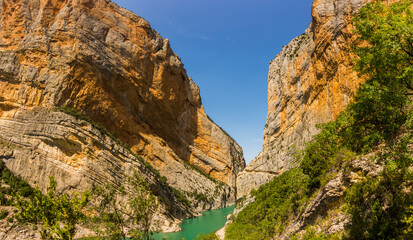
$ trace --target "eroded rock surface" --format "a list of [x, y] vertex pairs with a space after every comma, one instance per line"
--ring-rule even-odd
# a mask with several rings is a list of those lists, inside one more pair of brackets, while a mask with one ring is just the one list
[[342, 233], [351, 221], [349, 214], [346, 211], [346, 204], [344, 199], [346, 194], [346, 190], [352, 186], [355, 183], [363, 180], [363, 175], [367, 175], [375, 177], [382, 171], [383, 167], [376, 161], [372, 161], [372, 155], [374, 159], [374, 154], [370, 154], [361, 156], [350, 162], [341, 170], [337, 172], [334, 178], [327, 182], [327, 184], [319, 190], [317, 194], [308, 202], [303, 213], [291, 220], [283, 232], [273, 239], [291, 239], [291, 236], [296, 235], [300, 235], [306, 232], [306, 228], [310, 226], [314, 228], [318, 233], [329, 234]]

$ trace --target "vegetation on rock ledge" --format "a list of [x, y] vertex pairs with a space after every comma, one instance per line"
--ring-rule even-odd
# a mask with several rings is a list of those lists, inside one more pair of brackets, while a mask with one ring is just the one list
[[[74, 193], [70, 196], [66, 194], [60, 194], [56, 191], [57, 183], [54, 178], [50, 177], [49, 186], [45, 195], [38, 189], [34, 189], [23, 180], [15, 176], [0, 159], [0, 182], [5, 186], [1, 186], [1, 206], [13, 206], [15, 214], [8, 221], [13, 222], [8, 231], [19, 225], [31, 224], [34, 231], [39, 230], [42, 239], [73, 240], [77, 230], [76, 225], [81, 223], [95, 230], [97, 236], [93, 239], [128, 239], [139, 239], [150, 240], [152, 232], [149, 226], [158, 207], [158, 200], [150, 191], [147, 182], [140, 178], [136, 172], [127, 178], [126, 184], [118, 188], [111, 185], [96, 188], [93, 192], [86, 191], [80, 194]], [[10, 211], [4, 210], [0, 212], [0, 221], [8, 216]]]

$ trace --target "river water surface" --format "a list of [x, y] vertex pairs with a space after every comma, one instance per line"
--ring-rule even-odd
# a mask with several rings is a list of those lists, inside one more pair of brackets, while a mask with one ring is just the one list
[[165, 239], [170, 240], [180, 240], [184, 239], [191, 240], [195, 238], [202, 233], [207, 234], [218, 230], [223, 227], [226, 221], [229, 214], [233, 212], [236, 205], [220, 209], [203, 212], [201, 216], [195, 218], [183, 220], [182, 224], [179, 224], [183, 231], [171, 233], [155, 233], [152, 237], [156, 240], [161, 240]]

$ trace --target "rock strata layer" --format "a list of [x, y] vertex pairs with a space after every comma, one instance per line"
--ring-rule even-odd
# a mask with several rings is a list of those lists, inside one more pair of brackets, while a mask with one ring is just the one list
[[[132, 153], [137, 154], [147, 161], [165, 177], [168, 184], [183, 193], [190, 201], [193, 210], [188, 210], [174, 197], [165, 197], [176, 210], [175, 217], [185, 217], [206, 209], [228, 206], [235, 202], [236, 188], [236, 176], [245, 166], [241, 147], [206, 115], [200, 97], [199, 88], [187, 75], [182, 63], [170, 47], [168, 39], [164, 39], [152, 29], [146, 20], [107, 0], [0, 0], [0, 142], [0, 156], [11, 170], [42, 189], [47, 188], [48, 176], [54, 175], [64, 191], [85, 189], [96, 183], [109, 182], [120, 184], [124, 172], [132, 166], [139, 169], [145, 178], [154, 178]], [[61, 106], [72, 108], [91, 119], [120, 141], [114, 141], [107, 136], [96, 133], [93, 124], [53, 110]], [[159, 191], [164, 191], [158, 180], [153, 180]], [[130, 147], [131, 153], [121, 147], [120, 142]]]
[[312, 8], [312, 21], [305, 33], [293, 40], [286, 46], [282, 50], [270, 64], [268, 78], [268, 106], [267, 119], [264, 131], [264, 140], [262, 152], [239, 174], [237, 179], [238, 187], [238, 197], [245, 195], [293, 166], [294, 162], [291, 152], [300, 148], [318, 132], [316, 125], [333, 119], [345, 108], [362, 79], [359, 78], [353, 68], [351, 45], [355, 43], [356, 36], [353, 32], [352, 18], [368, 0], [314, 0]]

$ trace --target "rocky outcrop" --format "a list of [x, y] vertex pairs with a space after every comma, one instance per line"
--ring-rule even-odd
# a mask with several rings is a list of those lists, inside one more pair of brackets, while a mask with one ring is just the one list
[[351, 19], [368, 0], [314, 0], [312, 8], [312, 21], [305, 33], [284, 46], [282, 50], [270, 64], [268, 78], [268, 105], [267, 120], [264, 131], [264, 140], [262, 152], [237, 176], [239, 198], [293, 166], [294, 160], [291, 153], [300, 148], [314, 135], [318, 133], [317, 124], [324, 123], [335, 118], [344, 108], [351, 98], [353, 93], [362, 80], [357, 75], [353, 68], [351, 45], [356, 44]]
[[318, 233], [322, 233], [326, 235], [344, 232], [346, 228], [351, 221], [349, 216], [345, 209], [346, 204], [344, 200], [346, 194], [346, 190], [355, 183], [364, 180], [360, 173], [362, 173], [366, 176], [376, 177], [382, 170], [383, 166], [379, 165], [376, 161], [372, 161], [372, 158], [376, 158], [373, 153], [367, 155], [358, 157], [358, 158], [348, 163], [348, 166], [336, 173], [335, 178], [331, 179], [325, 186], [321, 188], [315, 196], [308, 202], [304, 211], [298, 216], [293, 217], [283, 232], [275, 237], [274, 239], [291, 239], [292, 235], [299, 236], [305, 233], [309, 228], [313, 228]]
[[[107, 0], [20, 0], [16, 1], [0, 0], [0, 140], [6, 144], [0, 145], [0, 157], [6, 160], [8, 168], [44, 190], [49, 175], [54, 175], [63, 190], [80, 190], [102, 182], [120, 183], [124, 172], [132, 166], [141, 170], [146, 175], [147, 170], [134, 155], [139, 155], [163, 175], [169, 185], [177, 189], [189, 198], [194, 212], [231, 205], [235, 202], [236, 174], [246, 166], [240, 146], [207, 116], [201, 102], [199, 89], [187, 74], [178, 56], [171, 50], [168, 39], [164, 39], [152, 29], [147, 21]], [[88, 117], [111, 135], [113, 139], [97, 131], [93, 124], [53, 110], [57, 106], [67, 106]], [[191, 211], [177, 203], [175, 217], [191, 216]], [[163, 191], [157, 180], [153, 180], [159, 191]], [[164, 198], [171, 202], [177, 201], [174, 197]], [[9, 145], [17, 147], [12, 149], [4, 148]], [[146, 178], [157, 178], [149, 174]]]

